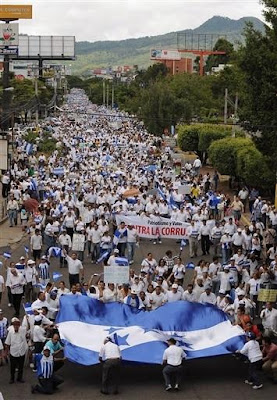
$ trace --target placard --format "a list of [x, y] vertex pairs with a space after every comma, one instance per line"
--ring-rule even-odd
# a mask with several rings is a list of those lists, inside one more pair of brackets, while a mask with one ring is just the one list
[[178, 193], [181, 194], [187, 195], [190, 194], [191, 190], [191, 189], [190, 185], [181, 185], [179, 186], [178, 187]]
[[104, 269], [104, 280], [105, 284], [112, 283], [117, 284], [121, 284], [128, 283], [129, 281], [129, 266], [105, 266]]
[[277, 291], [276, 289], [261, 289], [258, 294], [258, 301], [263, 302], [274, 302], [276, 301]]
[[79, 234], [73, 234], [72, 247], [72, 251], [84, 251], [85, 243], [85, 235]]

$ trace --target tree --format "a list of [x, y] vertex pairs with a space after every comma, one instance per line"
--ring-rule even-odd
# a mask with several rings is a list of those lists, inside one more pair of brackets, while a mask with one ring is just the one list
[[239, 65], [244, 74], [247, 87], [244, 104], [240, 111], [240, 119], [246, 123], [244, 125], [250, 132], [260, 132], [254, 139], [259, 150], [264, 154], [270, 157], [272, 167], [277, 170], [277, 102], [276, 90], [277, 86], [277, 0], [263, 0], [264, 10], [264, 16], [267, 23], [264, 35], [256, 30], [249, 23], [245, 31], [245, 46], [240, 49], [239, 56]]
[[228, 64], [232, 58], [234, 54], [234, 48], [233, 44], [224, 38], [219, 38], [213, 48], [213, 51], [221, 51], [226, 53], [224, 54], [217, 54], [219, 55], [213, 54], [209, 55], [206, 62], [205, 69], [206, 72], [210, 72], [212, 69], [212, 67], [216, 67], [220, 64]]

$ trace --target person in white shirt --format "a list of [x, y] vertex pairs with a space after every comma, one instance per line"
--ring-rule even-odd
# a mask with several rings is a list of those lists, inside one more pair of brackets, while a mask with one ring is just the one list
[[201, 161], [199, 157], [198, 157], [194, 160], [193, 165], [194, 173], [197, 177], [198, 176], [200, 172], [200, 167], [201, 169], [202, 165]]
[[233, 278], [229, 268], [229, 265], [225, 265], [227, 266], [224, 266], [223, 271], [218, 272], [218, 274], [220, 282], [220, 291], [224, 291], [225, 293], [229, 293], [231, 289], [231, 283]]
[[152, 310], [154, 310], [163, 305], [166, 303], [166, 296], [162, 291], [162, 287], [157, 285], [154, 291], [151, 295], [151, 297], [152, 303], [151, 301], [152, 306]]
[[68, 265], [69, 279], [70, 288], [73, 284], [79, 283], [80, 281], [80, 272], [81, 274], [81, 279], [84, 279], [84, 270], [82, 262], [77, 258], [77, 254], [73, 252], [71, 257], [64, 251], [65, 256]]
[[99, 297], [99, 300], [103, 300], [104, 303], [108, 303], [117, 301], [117, 291], [114, 284], [112, 283], [108, 283], [108, 287], [105, 287], [104, 291], [103, 289], [103, 298]]
[[129, 224], [127, 228], [127, 249], [129, 264], [132, 265], [134, 261], [134, 258], [136, 246], [138, 242], [138, 233], [136, 229], [135, 229], [133, 225]]
[[32, 237], [31, 235], [30, 244], [31, 250], [33, 254], [34, 261], [41, 258], [42, 242], [42, 237], [40, 233], [39, 229], [35, 229], [35, 233]]
[[186, 301], [193, 302], [197, 302], [198, 299], [197, 298], [193, 290], [193, 286], [192, 284], [188, 284], [187, 286], [187, 290], [184, 291], [183, 296], [183, 300]]
[[129, 296], [128, 294], [124, 299], [124, 304], [126, 304], [132, 307], [139, 309], [143, 309], [144, 307], [144, 305], [142, 301], [138, 295], [137, 296], [137, 292], [132, 290]]
[[133, 284], [131, 286], [131, 290], [136, 292], [138, 295], [143, 289], [144, 291], [145, 285], [145, 283], [142, 278], [141, 280], [139, 276], [135, 276]]
[[211, 285], [208, 284], [204, 286], [205, 291], [201, 294], [199, 299], [199, 303], [206, 304], [211, 304], [216, 305], [217, 301], [215, 294], [211, 292], [212, 288]]
[[108, 337], [104, 340], [104, 344], [101, 348], [99, 354], [99, 362], [103, 363], [102, 376], [102, 384], [101, 393], [106, 394], [112, 393], [114, 394], [118, 394], [118, 390], [119, 376], [121, 361], [121, 354], [119, 346], [114, 343], [110, 337]]
[[255, 340], [257, 338], [253, 332], [247, 332], [246, 335], [247, 341], [241, 350], [237, 350], [236, 353], [239, 353], [247, 357], [249, 361], [248, 373], [248, 377], [245, 383], [251, 385], [253, 389], [259, 389], [263, 387], [260, 379], [259, 372], [261, 369], [263, 356], [260, 348], [260, 344]]
[[199, 238], [199, 228], [197, 224], [193, 221], [191, 221], [191, 225], [187, 228], [186, 234], [188, 238], [189, 242], [190, 257], [193, 258], [193, 257], [197, 257], [198, 246]]
[[12, 298], [13, 304], [15, 311], [15, 316], [19, 316], [20, 312], [21, 300], [23, 295], [24, 289], [26, 282], [23, 276], [20, 272], [18, 272], [16, 268], [12, 268], [8, 277], [8, 280], [7, 285], [9, 285], [11, 289]]
[[174, 279], [178, 279], [178, 280], [182, 285], [185, 276], [186, 270], [186, 268], [184, 264], [182, 264], [182, 261], [180, 257], [179, 256], [176, 260], [176, 264], [173, 267], [173, 268], [172, 272], [168, 278], [169, 281], [172, 278], [170, 277], [174, 277]]
[[10, 373], [11, 375], [9, 383], [12, 384], [15, 382], [15, 375], [16, 369], [18, 370], [17, 381], [24, 384], [23, 375], [23, 369], [24, 365], [25, 355], [28, 349], [28, 346], [26, 338], [26, 329], [20, 326], [20, 320], [14, 316], [11, 321], [12, 325], [9, 329], [5, 344], [8, 347], [10, 356]]
[[172, 389], [174, 384], [174, 390], [179, 390], [179, 386], [181, 382], [182, 376], [182, 365], [183, 361], [186, 357], [186, 354], [182, 348], [176, 345], [176, 341], [174, 338], [170, 338], [167, 342], [169, 346], [164, 352], [163, 357], [163, 365], [166, 365], [163, 369], [163, 375], [165, 382], [165, 386], [166, 384], [165, 390], [168, 391]]
[[216, 304], [219, 309], [223, 310], [225, 306], [225, 292], [221, 291], [220, 292], [219, 290], [218, 295], [216, 299]]
[[166, 301], [170, 303], [170, 302], [174, 302], [178, 301], [182, 299], [182, 294], [179, 290], [178, 292], [178, 284], [175, 283], [171, 286], [171, 290], [168, 290], [165, 297]]
[[99, 260], [100, 252], [100, 245], [102, 236], [103, 236], [101, 231], [98, 226], [97, 223], [95, 223], [92, 229], [89, 230], [88, 237], [88, 241], [90, 244], [90, 249], [91, 259], [92, 263], [97, 262], [98, 258]]
[[211, 231], [209, 226], [207, 225], [207, 221], [203, 219], [202, 224], [199, 230], [199, 234], [201, 238], [201, 242], [202, 254], [203, 255], [209, 254], [210, 244]]
[[156, 260], [153, 257], [152, 253], [148, 253], [146, 258], [142, 261], [141, 265], [141, 269], [147, 274], [153, 274], [153, 273], [158, 265]]
[[260, 316], [264, 329], [264, 336], [268, 336], [271, 337], [276, 335], [277, 329], [277, 310], [273, 307], [273, 303], [267, 301], [265, 309], [261, 311]]
[[70, 291], [67, 287], [66, 289], [65, 283], [64, 281], [60, 281], [59, 284], [58, 293], [57, 291], [58, 299], [61, 295], [65, 295], [69, 293]]
[[40, 315], [36, 315], [34, 319], [33, 335], [34, 351], [35, 354], [38, 354], [42, 352], [46, 339], [46, 332], [42, 325], [42, 316]]

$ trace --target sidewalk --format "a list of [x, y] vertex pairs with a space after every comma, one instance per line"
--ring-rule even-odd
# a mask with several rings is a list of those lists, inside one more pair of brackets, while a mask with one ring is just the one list
[[26, 233], [22, 231], [22, 227], [21, 225], [13, 227], [9, 227], [9, 222], [7, 219], [5, 222], [0, 225], [0, 252], [2, 252], [2, 248], [4, 247], [8, 247], [15, 248], [20, 241], [22, 240], [25, 235], [27, 235]]

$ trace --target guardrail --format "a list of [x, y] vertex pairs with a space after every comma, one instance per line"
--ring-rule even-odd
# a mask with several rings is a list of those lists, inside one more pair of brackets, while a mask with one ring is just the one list
[[7, 218], [7, 199], [3, 199], [3, 197], [0, 201], [0, 224], [2, 224]]

